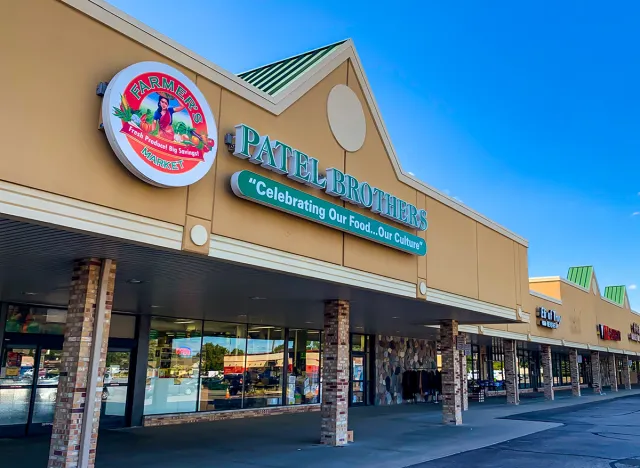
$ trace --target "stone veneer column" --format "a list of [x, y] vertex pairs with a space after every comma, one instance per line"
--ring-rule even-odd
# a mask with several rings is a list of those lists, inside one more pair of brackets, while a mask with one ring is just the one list
[[610, 384], [610, 388], [612, 392], [617, 392], [618, 390], [617, 366], [616, 358], [615, 354], [611, 354], [608, 358], [608, 369]]
[[519, 405], [518, 373], [517, 357], [516, 348], [516, 344], [515, 340], [503, 339], [504, 355], [505, 386], [508, 404]]
[[116, 267], [114, 261], [89, 258], [76, 261], [73, 268], [70, 288], [62, 357], [48, 464], [48, 468], [57, 468], [94, 467], [103, 388], [103, 380], [110, 325]]
[[338, 300], [325, 302], [324, 321], [323, 374], [321, 416], [321, 443], [325, 445], [340, 446], [347, 445], [349, 377], [349, 316], [350, 310], [348, 301]]
[[623, 356], [623, 360], [622, 377], [623, 383], [626, 390], [631, 390], [631, 376], [630, 371], [629, 360], [628, 356]]
[[453, 320], [447, 320], [440, 323], [440, 343], [442, 363], [442, 420], [444, 424], [451, 425], [462, 425], [461, 379], [460, 381], [460, 352], [456, 348], [456, 341], [458, 333], [458, 322]]
[[551, 350], [551, 346], [547, 344], [543, 344], [541, 347], [541, 356], [543, 372], [543, 380], [544, 396], [546, 400], [554, 400], [553, 377], [552, 355]]
[[600, 356], [598, 351], [591, 351], [591, 358], [592, 380], [592, 385], [594, 393], [600, 394], [602, 393], [601, 386], [601, 375]]
[[571, 378], [571, 384], [572, 396], [577, 397], [581, 397], [580, 377], [579, 373], [578, 354], [577, 349], [570, 349], [569, 353], [569, 357]]
[[[460, 351], [460, 373], [461, 395], [461, 405], [462, 411], [468, 411], [468, 383], [467, 362], [467, 358], [464, 351]], [[460, 333], [459, 335], [459, 339], [466, 343], [467, 335]]]

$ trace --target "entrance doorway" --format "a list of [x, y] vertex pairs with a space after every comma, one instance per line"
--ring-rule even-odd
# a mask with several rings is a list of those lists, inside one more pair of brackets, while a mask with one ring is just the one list
[[4, 346], [0, 360], [0, 436], [11, 437], [16, 437], [50, 431], [53, 421], [61, 365], [62, 351], [61, 343], [55, 344], [17, 343]]
[[369, 368], [371, 364], [371, 337], [367, 335], [352, 334], [351, 337], [351, 356], [350, 377], [349, 400], [351, 406], [361, 406], [371, 404], [372, 400], [370, 393], [370, 383], [371, 369]]
[[127, 415], [130, 381], [131, 376], [130, 372], [131, 358], [132, 353], [131, 349], [117, 349], [109, 348], [106, 357], [100, 427], [105, 428], [124, 427], [127, 423]]

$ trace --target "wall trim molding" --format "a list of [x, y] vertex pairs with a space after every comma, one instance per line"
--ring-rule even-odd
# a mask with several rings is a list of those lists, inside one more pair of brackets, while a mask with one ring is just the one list
[[408, 282], [386, 277], [323, 261], [314, 259], [243, 241], [213, 234], [210, 240], [209, 256], [215, 258], [241, 264], [254, 266], [301, 276], [383, 292], [403, 297], [416, 298], [416, 285], [412, 282]]
[[[362, 85], [362, 90], [397, 177], [400, 181], [522, 245], [528, 246], [527, 240], [445, 194], [410, 175], [402, 169], [397, 155], [391, 141], [355, 47], [350, 39], [338, 47], [327, 60], [322, 61], [308, 72], [274, 96], [268, 95], [231, 73], [225, 70], [102, 0], [58, 0], [102, 23], [141, 44], [219, 85], [274, 114], [279, 115], [283, 112], [326, 76], [347, 60], [350, 61], [356, 74]], [[105, 76], [105, 81], [112, 78]]]
[[485, 326], [480, 326], [480, 329], [483, 335], [501, 338], [505, 339], [509, 339], [523, 341], [528, 341], [528, 337], [526, 334], [506, 331], [489, 328], [483, 327]]
[[603, 352], [608, 352], [608, 349], [609, 348], [600, 346], [588, 344], [588, 346], [587, 344], [589, 350]]
[[446, 305], [463, 309], [471, 310], [493, 316], [515, 321], [519, 320], [516, 309], [509, 308], [455, 294], [431, 288], [427, 288], [426, 301]]
[[141, 216], [48, 192], [7, 182], [0, 181], [0, 213], [9, 216], [91, 233], [177, 250], [182, 248], [183, 226], [173, 224]]
[[536, 283], [551, 282], [558, 281], [562, 283], [578, 289], [584, 292], [590, 293], [591, 291], [588, 289], [569, 281], [566, 279], [559, 276], [549, 276], [545, 277], [533, 277], [529, 278], [529, 283]]
[[561, 305], [563, 304], [562, 300], [554, 298], [538, 292], [531, 290], [529, 292], [531, 296], [532, 296], [551, 302], [556, 304]]
[[568, 341], [566, 340], [562, 340], [562, 342], [563, 346], [571, 348], [582, 349], [589, 349], [589, 345], [587, 344], [575, 342]]

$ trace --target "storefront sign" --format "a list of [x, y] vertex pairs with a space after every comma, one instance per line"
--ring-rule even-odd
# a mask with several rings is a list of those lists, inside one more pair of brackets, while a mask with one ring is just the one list
[[412, 234], [327, 201], [275, 181], [250, 171], [244, 170], [236, 173], [232, 176], [231, 183], [233, 192], [239, 197], [297, 216], [361, 237], [380, 243], [399, 250], [418, 255], [426, 255], [426, 241]]
[[613, 329], [601, 324], [597, 326], [600, 339], [604, 340], [615, 341], [621, 341], [621, 331]]
[[543, 307], [537, 307], [537, 316], [539, 319], [538, 324], [544, 327], [553, 329], [557, 329], [561, 321], [561, 316], [554, 310], [547, 309]]
[[109, 142], [120, 161], [135, 175], [148, 183], [162, 187], [174, 187], [190, 185], [202, 178], [210, 169], [215, 158], [217, 131], [213, 115], [203, 95], [189, 78], [177, 70], [165, 64], [154, 62], [142, 62], [130, 66], [119, 72], [110, 82], [103, 98], [102, 111], [104, 127]]
[[252, 163], [263, 167], [279, 174], [285, 174], [291, 179], [306, 185], [323, 190], [328, 194], [334, 196], [410, 227], [420, 230], [427, 230], [427, 210], [419, 210], [415, 206], [365, 182], [360, 182], [354, 177], [335, 168], [327, 168], [325, 177], [319, 173], [319, 161], [312, 157], [278, 140], [271, 140], [269, 136], [260, 134], [252, 128], [244, 124], [236, 125], [234, 156], [248, 160]]
[[[354, 177], [335, 168], [326, 168], [326, 176], [319, 173], [319, 160], [278, 140], [271, 140], [269, 136], [260, 134], [254, 129], [244, 124], [236, 125], [235, 141], [230, 147], [234, 156], [243, 159], [308, 186], [313, 187], [360, 207], [414, 229], [427, 230], [427, 212], [395, 196], [365, 182], [360, 182]], [[426, 242], [416, 236], [339, 206], [324, 201], [316, 197], [263, 177], [259, 176], [262, 183], [270, 185], [271, 189], [277, 184], [284, 197], [284, 191], [296, 192], [296, 207], [292, 205], [286, 197], [279, 199], [273, 192], [259, 201], [241, 190], [233, 189], [236, 195], [253, 200], [271, 207], [293, 214], [402, 250], [419, 255], [426, 255]], [[254, 176], [258, 175], [248, 171], [240, 171]], [[260, 184], [260, 190], [267, 190]], [[255, 186], [253, 192], [259, 187]]]
[[632, 323], [630, 329], [631, 327], [631, 333], [629, 333], [628, 338], [631, 341], [640, 342], [640, 326], [636, 323]]

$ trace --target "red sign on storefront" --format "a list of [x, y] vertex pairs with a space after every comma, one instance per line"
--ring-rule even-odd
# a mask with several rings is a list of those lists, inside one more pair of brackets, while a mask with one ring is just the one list
[[621, 331], [613, 329], [607, 326], [600, 324], [598, 328], [599, 335], [601, 340], [617, 341], [621, 341]]

